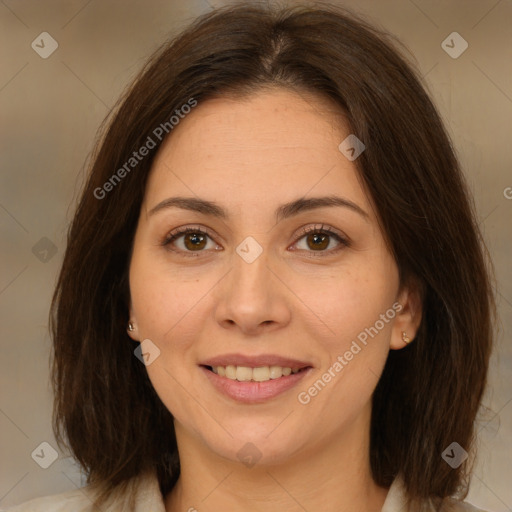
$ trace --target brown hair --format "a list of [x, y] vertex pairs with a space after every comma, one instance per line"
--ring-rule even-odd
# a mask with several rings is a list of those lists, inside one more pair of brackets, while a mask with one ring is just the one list
[[[485, 250], [465, 184], [451, 142], [415, 68], [399, 53], [396, 40], [348, 11], [330, 6], [275, 9], [243, 5], [219, 9], [201, 17], [175, 39], [164, 44], [151, 58], [118, 103], [93, 156], [91, 171], [68, 235], [68, 244], [52, 305], [51, 326], [53, 341], [54, 428], [59, 444], [67, 444], [87, 472], [90, 483], [97, 484], [104, 494], [124, 487], [130, 478], [156, 467], [162, 493], [170, 492], [180, 473], [172, 416], [155, 392], [127, 334], [129, 291], [127, 275], [133, 239], [147, 180], [158, 146], [114, 184], [112, 177], [162, 124], [191, 99], [200, 102], [217, 95], [250, 95], [269, 85], [313, 92], [336, 102], [343, 109], [351, 131], [367, 146], [356, 162], [360, 177], [375, 206], [386, 238], [397, 262], [402, 283], [413, 278], [422, 289], [423, 318], [415, 341], [402, 350], [391, 351], [373, 397], [370, 458], [373, 477], [378, 485], [388, 486], [401, 474], [410, 500], [466, 495], [471, 458], [454, 470], [440, 456], [454, 440], [469, 452], [475, 435], [473, 425], [484, 390], [493, 335], [492, 322], [494, 307]], [[110, 180], [109, 195], [97, 192]]]

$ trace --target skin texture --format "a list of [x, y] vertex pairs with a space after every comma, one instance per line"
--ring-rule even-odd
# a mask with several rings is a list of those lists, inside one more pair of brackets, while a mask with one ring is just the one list
[[[421, 309], [416, 291], [400, 287], [397, 266], [386, 245], [369, 198], [358, 180], [356, 168], [337, 148], [349, 133], [335, 107], [321, 98], [278, 88], [260, 92], [244, 99], [220, 98], [202, 102], [176, 127], [160, 149], [151, 171], [137, 227], [130, 269], [131, 319], [136, 329], [129, 334], [138, 342], [149, 338], [162, 352], [146, 369], [156, 391], [174, 417], [182, 471], [176, 487], [165, 497], [166, 511], [266, 510], [380, 511], [388, 490], [374, 485], [369, 467], [369, 431], [372, 395], [390, 349], [403, 349], [402, 330], [413, 340], [421, 318]], [[228, 353], [275, 354], [308, 362], [314, 369], [295, 387], [261, 404], [241, 404], [217, 392], [198, 365], [210, 357]], [[360, 332], [373, 325], [397, 300], [403, 307], [307, 405], [297, 400], [298, 393], [311, 387], [348, 348]], [[366, 217], [346, 207], [322, 207], [277, 222], [273, 211], [282, 204], [303, 197], [335, 195], [351, 200], [367, 213]], [[198, 197], [219, 203], [230, 214], [226, 220], [174, 207], [149, 214], [158, 203], [172, 196]], [[170, 232], [179, 227], [200, 227], [211, 233], [201, 252], [191, 250], [183, 235], [168, 246], [161, 245]], [[348, 247], [331, 236], [327, 247], [320, 250], [299, 232], [300, 227], [328, 225], [350, 241]], [[236, 253], [237, 246], [251, 235], [264, 251], [250, 265]], [[236, 453], [249, 441], [262, 454], [256, 465], [250, 468], [241, 463]]]

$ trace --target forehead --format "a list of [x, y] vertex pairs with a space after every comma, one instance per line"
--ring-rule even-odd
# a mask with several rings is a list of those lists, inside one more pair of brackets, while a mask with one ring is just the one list
[[341, 111], [333, 102], [311, 94], [293, 92], [285, 89], [264, 90], [251, 96], [242, 98], [222, 97], [208, 100], [199, 104], [176, 126], [162, 145], [154, 161], [147, 187], [145, 200], [147, 208], [171, 195], [181, 194], [194, 195], [231, 205], [238, 212], [255, 207], [271, 206], [295, 199], [300, 196], [339, 193], [364, 206], [368, 203], [358, 179], [355, 164], [344, 157], [337, 147], [351, 133]]

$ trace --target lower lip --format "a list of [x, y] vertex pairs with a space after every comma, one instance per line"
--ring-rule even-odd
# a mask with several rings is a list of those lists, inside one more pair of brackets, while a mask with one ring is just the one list
[[263, 382], [247, 381], [239, 381], [220, 376], [202, 365], [201, 369], [209, 380], [218, 391], [239, 402], [250, 404], [258, 403], [262, 403], [281, 394], [293, 387], [309, 373], [312, 368], [308, 368], [297, 373]]

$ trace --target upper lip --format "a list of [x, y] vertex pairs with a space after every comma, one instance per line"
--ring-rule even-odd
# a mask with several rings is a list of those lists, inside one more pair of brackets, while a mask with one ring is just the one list
[[199, 364], [206, 366], [210, 366], [214, 367], [219, 366], [226, 366], [230, 365], [235, 366], [242, 366], [252, 368], [267, 366], [279, 366], [284, 368], [288, 367], [294, 369], [299, 369], [312, 366], [310, 363], [273, 354], [264, 354], [252, 356], [241, 354], [224, 354], [208, 359]]

